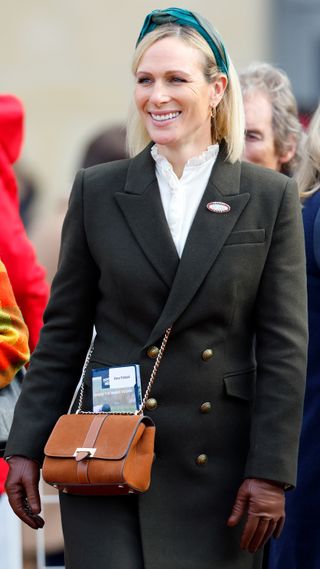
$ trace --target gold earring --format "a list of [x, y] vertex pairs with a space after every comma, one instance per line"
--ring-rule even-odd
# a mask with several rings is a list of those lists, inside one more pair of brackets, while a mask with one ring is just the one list
[[216, 115], [216, 108], [213, 106], [211, 106], [211, 118], [214, 119], [215, 119]]

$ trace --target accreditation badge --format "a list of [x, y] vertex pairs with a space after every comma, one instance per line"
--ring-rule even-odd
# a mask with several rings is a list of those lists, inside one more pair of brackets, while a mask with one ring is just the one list
[[133, 413], [140, 408], [142, 398], [141, 393], [141, 387], [140, 366], [137, 364], [132, 364], [116, 367], [101, 368], [92, 370], [92, 390], [93, 412], [122, 412]]

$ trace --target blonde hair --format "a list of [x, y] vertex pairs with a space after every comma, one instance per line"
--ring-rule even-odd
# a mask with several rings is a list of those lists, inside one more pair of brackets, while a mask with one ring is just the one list
[[302, 159], [299, 169], [297, 172], [296, 179], [298, 184], [301, 201], [303, 201], [320, 189], [320, 105], [319, 105], [313, 116], [309, 126]]
[[[212, 133], [217, 142], [226, 141], [228, 152], [227, 157], [232, 164], [242, 156], [244, 141], [244, 113], [240, 85], [237, 73], [229, 57], [229, 74], [227, 87], [222, 99], [216, 109], [216, 116], [212, 120]], [[222, 74], [219, 70], [213, 53], [209, 45], [196, 30], [190, 27], [173, 24], [163, 24], [145, 36], [136, 48], [132, 65], [132, 70], [135, 75], [141, 60], [148, 48], [161, 39], [168, 37], [179, 37], [189, 45], [199, 50], [204, 55], [204, 76], [209, 83]], [[134, 156], [142, 150], [151, 140], [147, 131], [133, 102], [129, 111], [127, 126], [127, 145], [130, 156]]]

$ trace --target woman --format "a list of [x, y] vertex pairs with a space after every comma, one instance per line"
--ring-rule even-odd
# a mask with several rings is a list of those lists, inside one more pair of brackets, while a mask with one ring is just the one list
[[287, 520], [285, 529], [279, 541], [271, 543], [269, 567], [273, 569], [318, 569], [320, 565], [319, 524], [320, 487], [319, 483], [320, 471], [319, 446], [320, 428], [319, 424], [320, 384], [319, 336], [320, 314], [320, 177], [320, 105], [311, 120], [302, 161], [297, 177], [303, 208], [303, 217], [305, 236], [307, 264], [309, 339], [307, 380], [298, 465], [298, 482], [297, 489], [289, 495], [286, 506]]
[[219, 36], [207, 21], [191, 12], [174, 8], [150, 13], [138, 40], [133, 64], [136, 108], [129, 123], [129, 144], [133, 158], [83, 170], [76, 178], [63, 230], [60, 266], [54, 282], [41, 341], [33, 360], [7, 449], [11, 471], [8, 487], [12, 506], [25, 522], [37, 529], [42, 523], [36, 485], [45, 442], [58, 416], [66, 411], [79, 377], [94, 323], [97, 333], [87, 377], [86, 406], [91, 409], [90, 384], [92, 368], [140, 363], [144, 390], [166, 327], [174, 325], [152, 394], [146, 405], [157, 426], [156, 454], [150, 491], [138, 497], [76, 497], [64, 494], [60, 497], [68, 569], [96, 568], [129, 569], [248, 568], [259, 567], [261, 552], [252, 556], [272, 533], [280, 534], [283, 521], [284, 486], [295, 484], [295, 460], [304, 383], [306, 342], [304, 256], [299, 204], [295, 184], [286, 177], [239, 162], [243, 141], [243, 113], [237, 76]]

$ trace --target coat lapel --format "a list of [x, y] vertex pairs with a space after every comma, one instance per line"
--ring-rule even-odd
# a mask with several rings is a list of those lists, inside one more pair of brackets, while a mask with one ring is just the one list
[[[175, 322], [186, 308], [196, 293], [220, 252], [223, 245], [233, 228], [246, 205], [249, 199], [249, 193], [239, 194], [241, 163], [231, 164], [225, 161], [225, 148], [223, 144], [221, 149], [195, 217], [166, 303], [157, 322], [154, 327], [145, 346], [150, 345], [160, 338], [168, 326]], [[227, 213], [221, 214], [211, 212], [206, 208], [206, 204], [215, 201], [223, 201], [229, 205], [231, 210]]]
[[171, 287], [179, 262], [179, 258], [165, 217], [155, 173], [154, 162], [150, 154], [150, 144], [146, 149], [131, 161], [129, 166], [125, 191], [116, 193], [115, 198], [133, 234], [150, 263], [167, 286]]

